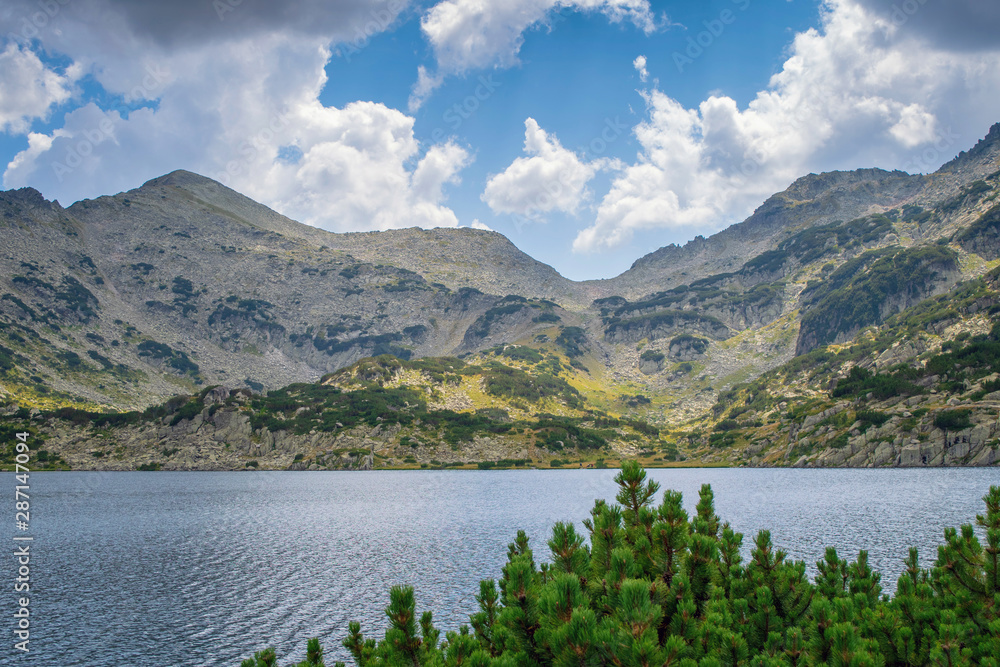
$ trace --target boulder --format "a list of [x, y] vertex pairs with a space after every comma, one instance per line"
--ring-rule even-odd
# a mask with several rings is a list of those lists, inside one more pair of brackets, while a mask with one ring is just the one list
[[204, 405], [209, 406], [219, 404], [223, 404], [230, 396], [230, 389], [221, 385], [208, 391], [204, 398]]
[[940, 444], [934, 444], [927, 442], [907, 445], [902, 448], [900, 454], [900, 460], [899, 465], [903, 467], [920, 467], [936, 465], [940, 465], [943, 460], [944, 454], [944, 447]]
[[892, 444], [884, 442], [878, 445], [875, 450], [872, 461], [872, 465], [877, 467], [890, 465], [895, 461], [897, 448]]

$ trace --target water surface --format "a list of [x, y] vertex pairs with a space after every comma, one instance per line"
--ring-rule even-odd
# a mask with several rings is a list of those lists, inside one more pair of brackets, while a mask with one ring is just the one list
[[[497, 578], [517, 529], [527, 530], [537, 560], [548, 559], [547, 539], [554, 521], [574, 521], [580, 531], [595, 498], [614, 499], [614, 470], [142, 473], [32, 473], [31, 652], [25, 657], [12, 651], [15, 564], [10, 557], [3, 562], [1, 612], [5, 620], [0, 665], [116, 667], [121, 665], [236, 666], [258, 648], [276, 646], [281, 666], [304, 658], [306, 638], [320, 636], [330, 663], [349, 657], [340, 645], [350, 620], [359, 620], [369, 636], [381, 636], [389, 585], [406, 582], [416, 588], [418, 612], [430, 609], [441, 630], [456, 629], [474, 611], [479, 579]], [[746, 554], [758, 529], [769, 529], [776, 545], [813, 567], [829, 544], [851, 558], [864, 548], [891, 593], [910, 545], [919, 546], [924, 564], [931, 564], [944, 528], [974, 521], [990, 484], [1000, 484], [1000, 469], [860, 470], [681, 469], [648, 471], [663, 487], [683, 491], [687, 510], [693, 512], [701, 483], [712, 483], [718, 515], [743, 534]], [[13, 507], [0, 535], [12, 546]], [[13, 492], [13, 474], [2, 474], [0, 486]]]

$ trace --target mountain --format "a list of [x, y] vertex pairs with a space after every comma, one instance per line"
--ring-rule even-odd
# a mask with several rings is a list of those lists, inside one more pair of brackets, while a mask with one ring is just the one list
[[[317, 378], [364, 356], [388, 351], [403, 357], [450, 353], [491, 341], [490, 322], [499, 317], [510, 332], [532, 329], [530, 313], [561, 309], [535, 299], [502, 300], [507, 293], [560, 294], [567, 283], [555, 271], [527, 257], [498, 234], [465, 229], [446, 234], [413, 229], [385, 235], [337, 235], [296, 223], [210, 180], [189, 173], [175, 172], [120, 195], [78, 202], [66, 210], [29, 189], [0, 194], [7, 245], [3, 313], [14, 337], [5, 348], [31, 361], [5, 383], [8, 392], [44, 405], [72, 401], [122, 408], [142, 407], [206, 383], [241, 384], [259, 389]], [[488, 263], [480, 268], [468, 259], [472, 256]], [[441, 260], [449, 247], [455, 262]]]
[[[988, 423], [992, 345], [996, 274], [1000, 256], [1000, 123], [978, 144], [928, 176], [870, 169], [805, 176], [766, 201], [748, 219], [706, 239], [658, 249], [611, 280], [573, 282], [524, 254], [500, 234], [466, 228], [335, 234], [295, 222], [208, 178], [177, 170], [133, 190], [64, 207], [29, 188], [0, 193], [4, 272], [0, 277], [0, 384], [7, 423], [30, 418], [72, 467], [111, 465], [101, 452], [122, 448], [116, 466], [235, 467], [252, 451], [264, 467], [335, 466], [327, 452], [366, 449], [365, 466], [559, 458], [572, 449], [590, 463], [643, 454], [649, 459], [770, 465], [882, 465], [907, 463], [994, 463], [995, 424]], [[859, 373], [896, 373], [923, 391], [889, 396], [835, 393]], [[353, 421], [355, 444], [334, 443], [347, 426], [341, 403], [348, 395], [383, 406], [395, 425]], [[969, 451], [949, 456], [945, 409], [964, 412]], [[866, 429], [839, 423], [868, 410], [889, 416], [879, 424], [882, 453], [874, 457]], [[360, 368], [376, 373], [361, 384], [336, 381], [336, 399], [301, 388]], [[806, 448], [799, 444], [803, 422], [831, 409], [841, 416]], [[976, 362], [950, 361], [958, 371], [926, 373], [967, 347]], [[918, 395], [921, 417], [892, 417]], [[395, 451], [404, 436], [435, 453]], [[321, 398], [335, 425], [308, 406]], [[290, 459], [255, 451], [263, 440]], [[81, 439], [66, 422], [97, 429]], [[174, 449], [185, 463], [153, 460]], [[97, 430], [118, 445], [94, 447]], [[927, 441], [941, 447], [912, 456]], [[536, 388], [557, 386], [560, 391], [540, 396]], [[573, 441], [604, 443], [591, 450]], [[504, 394], [513, 385], [525, 396]]]
[[995, 172], [1000, 150], [1000, 123], [990, 129], [987, 136], [968, 152], [963, 152], [932, 175], [917, 175], [873, 169], [807, 175], [797, 180], [784, 191], [769, 198], [746, 220], [707, 238], [699, 237], [683, 246], [667, 245], [637, 260], [628, 271], [608, 281], [592, 281], [608, 292], [625, 296], [649, 293], [644, 286], [651, 284], [666, 288], [733, 270], [752, 258], [772, 249], [788, 237], [805, 228], [855, 219], [907, 205], [929, 208], [959, 192], [962, 186]]

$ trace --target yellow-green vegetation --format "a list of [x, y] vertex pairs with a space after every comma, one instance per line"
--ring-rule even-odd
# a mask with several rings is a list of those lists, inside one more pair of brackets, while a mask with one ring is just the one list
[[808, 285], [801, 296], [804, 306], [809, 309], [802, 315], [799, 341], [796, 352], [801, 354], [836, 340], [840, 336], [851, 335], [863, 327], [880, 323], [884, 318], [885, 305], [888, 300], [917, 301], [933, 293], [937, 276], [958, 270], [958, 257], [954, 250], [941, 246], [923, 246], [918, 248], [869, 251], [841, 265], [824, 280]]
[[[900, 363], [920, 374], [932, 358], [991, 335], [1000, 253], [1000, 171], [996, 171], [997, 132], [991, 131], [989, 145], [959, 158], [965, 166], [920, 178], [874, 171], [807, 176], [769, 200], [743, 225], [685, 247], [656, 250], [618, 278], [575, 284], [525, 256], [499, 235], [471, 230], [406, 230], [356, 235], [332, 235], [285, 220], [192, 173], [176, 172], [129, 193], [61, 208], [49, 207], [38, 192], [6, 193], [0, 206], [16, 228], [52, 233], [29, 243], [0, 289], [0, 407], [9, 419], [18, 407], [40, 408], [51, 421], [62, 407], [100, 416], [166, 402], [174, 393], [193, 404], [210, 383], [226, 385], [193, 416], [190, 434], [177, 427], [169, 438], [192, 435], [164, 465], [234, 464], [244, 454], [259, 467], [400, 467], [465, 466], [502, 460], [568, 465], [634, 457], [649, 463], [873, 465], [900, 464], [903, 448], [914, 461], [941, 462], [933, 448], [950, 447], [948, 463], [995, 463], [980, 454], [1000, 433], [986, 426], [993, 377], [963, 367], [911, 380], [925, 392], [914, 395], [831, 395], [860, 368], [873, 375], [903, 377]], [[115, 432], [122, 458], [148, 455], [137, 443], [153, 437], [153, 421], [139, 420]], [[934, 427], [936, 410], [969, 409], [970, 424], [956, 444], [951, 431]], [[854, 416], [860, 409], [891, 415], [883, 424], [824, 422], [829, 409]], [[64, 429], [51, 435], [82, 465]], [[256, 394], [228, 402], [219, 397], [243, 388]], [[95, 250], [111, 242], [122, 250], [113, 259]], [[337, 368], [319, 391], [310, 380]], [[223, 414], [214, 420], [201, 413], [213, 406]], [[929, 411], [904, 429], [921, 409]]]
[[[927, 442], [932, 433], [940, 441], [949, 432], [960, 432], [994, 421], [998, 403], [985, 399], [1000, 388], [1000, 327], [991, 315], [1000, 311], [1000, 293], [996, 290], [1000, 271], [994, 270], [982, 278], [970, 280], [952, 293], [929, 299], [888, 319], [882, 326], [864, 332], [848, 344], [826, 346], [799, 356], [760, 377], [719, 393], [711, 414], [689, 425], [699, 434], [694, 456], [705, 456], [713, 452], [734, 463], [753, 461], [757, 464], [787, 465], [805, 461], [823, 465], [841, 463], [858, 454], [869, 456], [868, 464], [898, 464], [903, 445]], [[966, 446], [943, 453], [955, 464], [976, 453]], [[878, 459], [890, 455], [888, 446], [875, 455], [881, 444], [894, 445], [891, 461]]]
[[[389, 420], [408, 427], [400, 445], [417, 448], [426, 443], [443, 442], [458, 445], [473, 438], [500, 436], [520, 442], [546, 459], [569, 449], [583, 456], [577, 463], [594, 463], [599, 454], [606, 457], [615, 443], [640, 452], [659, 452], [658, 429], [642, 421], [591, 408], [581, 388], [593, 382], [588, 375], [569, 366], [565, 357], [526, 346], [507, 345], [465, 359], [447, 358], [406, 361], [386, 356], [364, 360], [323, 379], [324, 386], [342, 388], [348, 393], [393, 391], [406, 397], [407, 409], [413, 416], [404, 416], [402, 411], [381, 414], [384, 423]], [[346, 427], [357, 421], [357, 415], [337, 413], [332, 419]], [[419, 462], [414, 451], [405, 462], [415, 467]], [[285, 425], [270, 421], [268, 428], [280, 428]], [[307, 429], [299, 412], [300, 430]], [[309, 428], [323, 428], [314, 422]], [[448, 404], [464, 407], [445, 408]]]
[[[160, 422], [174, 427], [197, 417], [211, 420], [218, 411], [239, 413], [248, 419], [252, 434], [248, 439], [261, 447], [274, 434], [306, 438], [314, 434], [367, 433], [373, 429], [392, 434], [374, 450], [322, 450], [300, 455], [293, 463], [335, 465], [339, 457], [353, 466], [361, 458], [370, 456], [373, 467], [515, 467], [527, 465], [594, 467], [598, 460], [637, 456], [664, 464], [683, 458], [676, 448], [660, 441], [658, 428], [642, 420], [594, 409], [566, 377], [587, 376], [553, 353], [515, 346], [505, 346], [465, 360], [453, 357], [403, 360], [387, 355], [365, 359], [326, 377], [318, 384], [299, 383], [255, 397], [241, 392], [206, 408], [207, 388], [195, 396], [181, 396], [143, 412], [109, 413], [64, 407], [42, 413], [43, 423], [68, 423], [88, 429], [95, 444], [113, 440], [115, 429], [156, 427]], [[16, 423], [28, 414], [24, 409], [3, 422]], [[101, 459], [107, 446], [93, 446]], [[491, 455], [490, 451], [523, 452]], [[258, 456], [258, 467], [267, 463]]]

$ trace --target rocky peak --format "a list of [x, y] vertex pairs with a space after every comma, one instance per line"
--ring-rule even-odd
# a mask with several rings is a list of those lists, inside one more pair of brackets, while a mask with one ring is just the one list
[[961, 152], [952, 160], [942, 166], [938, 172], [951, 173], [961, 170], [969, 169], [985, 174], [996, 170], [1000, 161], [1000, 123], [995, 123], [984, 138], [979, 140], [970, 150]]
[[15, 190], [0, 191], [0, 202], [11, 205], [18, 206], [25, 206], [30, 208], [52, 210], [62, 210], [61, 205], [56, 201], [49, 201], [37, 189], [30, 187], [26, 187]]

